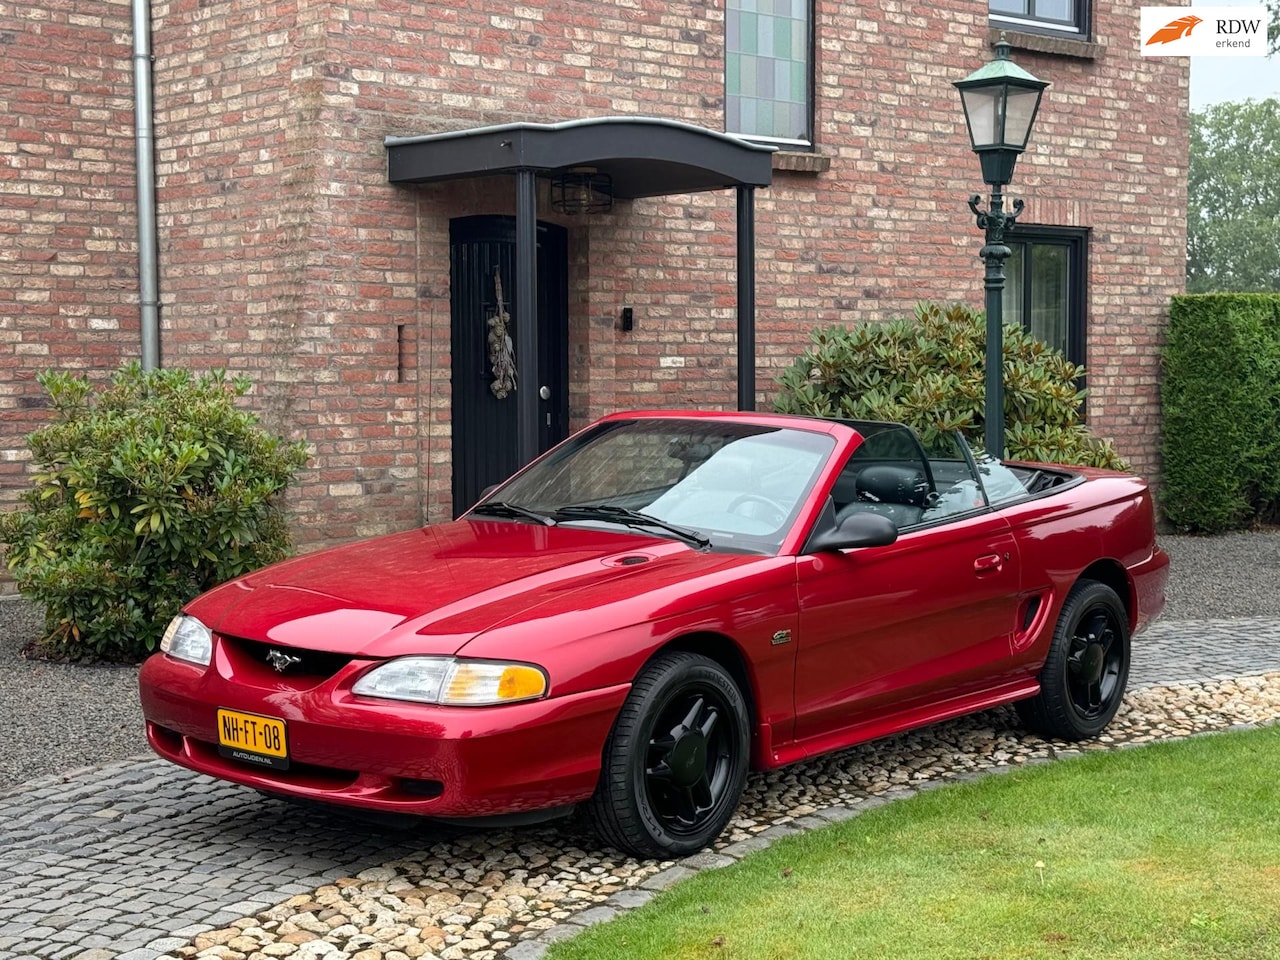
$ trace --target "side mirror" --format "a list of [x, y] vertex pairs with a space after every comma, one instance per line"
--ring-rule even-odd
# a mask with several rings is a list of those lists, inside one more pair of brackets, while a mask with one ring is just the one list
[[892, 520], [879, 514], [867, 512], [855, 512], [844, 519], [839, 525], [820, 530], [811, 537], [806, 549], [808, 553], [863, 547], [883, 546], [894, 543], [898, 536], [898, 528]]

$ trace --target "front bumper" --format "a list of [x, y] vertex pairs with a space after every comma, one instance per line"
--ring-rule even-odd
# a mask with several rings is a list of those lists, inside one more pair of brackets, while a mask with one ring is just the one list
[[[201, 773], [274, 793], [383, 811], [455, 818], [498, 816], [562, 806], [588, 799], [596, 787], [604, 744], [630, 685], [599, 689], [564, 697], [492, 707], [446, 707], [374, 699], [352, 695], [350, 686], [371, 661], [351, 661], [333, 676], [321, 679], [281, 677], [263, 665], [238, 661], [218, 642], [211, 667], [200, 667], [157, 654], [144, 663], [138, 682], [148, 741], [158, 755]], [[221, 708], [274, 717], [286, 723], [289, 761], [287, 770], [266, 769], [222, 756], [218, 748], [217, 710]]]

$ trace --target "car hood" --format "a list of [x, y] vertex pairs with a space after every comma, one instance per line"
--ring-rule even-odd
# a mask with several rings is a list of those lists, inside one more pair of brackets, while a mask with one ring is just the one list
[[186, 610], [223, 635], [372, 659], [413, 653], [451, 655], [476, 636], [550, 603], [563, 610], [567, 594], [575, 595], [571, 606], [581, 609], [751, 559], [742, 555], [699, 552], [680, 542], [637, 535], [501, 521], [462, 520], [321, 551], [275, 565], [223, 585], [193, 601]]

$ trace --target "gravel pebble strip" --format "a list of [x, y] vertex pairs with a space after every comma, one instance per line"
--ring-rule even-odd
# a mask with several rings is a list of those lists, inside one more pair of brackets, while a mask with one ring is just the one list
[[167, 956], [251, 960], [287, 957], [336, 960], [495, 960], [538, 960], [549, 945], [646, 902], [659, 891], [701, 870], [726, 866], [784, 836], [840, 820], [924, 789], [1097, 750], [1114, 749], [1210, 732], [1280, 722], [1280, 671], [1261, 676], [1150, 687], [1130, 693], [1115, 721], [1099, 740], [1078, 744], [1043, 740], [1022, 731], [1008, 707], [867, 744], [780, 770], [751, 776], [739, 812], [714, 849], [677, 862], [638, 861], [595, 846], [581, 820], [568, 820], [563, 827], [501, 834], [475, 832], [302, 894], [218, 930], [202, 933]]
[[87, 666], [22, 659], [21, 648], [38, 637], [43, 629], [43, 617], [36, 606], [15, 598], [0, 598], [0, 725], [6, 733], [0, 740], [0, 791], [58, 772], [148, 753], [137, 690], [137, 668], [132, 666]]
[[1167, 604], [1163, 616], [1166, 621], [1196, 620], [1205, 618], [1280, 617], [1280, 591], [1275, 590], [1280, 578], [1280, 529], [1272, 528], [1265, 530], [1229, 533], [1211, 536], [1161, 535], [1158, 540], [1171, 559]]

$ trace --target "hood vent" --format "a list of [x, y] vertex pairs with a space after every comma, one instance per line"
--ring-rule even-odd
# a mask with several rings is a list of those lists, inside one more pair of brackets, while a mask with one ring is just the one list
[[649, 562], [653, 557], [642, 554], [629, 554], [619, 557], [610, 557], [602, 562], [607, 566], [633, 566]]

